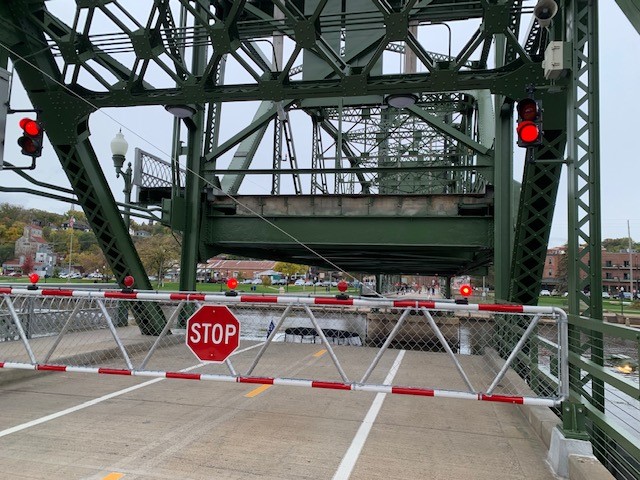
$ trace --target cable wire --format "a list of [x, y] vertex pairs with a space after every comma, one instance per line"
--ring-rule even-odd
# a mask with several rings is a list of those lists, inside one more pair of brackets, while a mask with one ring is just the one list
[[[143, 137], [108, 113], [103, 111], [98, 107], [56, 79], [23, 56], [13, 50], [5, 44], [0, 41], [0, 46], [17, 58], [24, 62], [79, 99], [114, 122], [119, 126], [132, 134], [139, 139], [152, 146], [172, 161], [176, 159], [152, 142]], [[358, 279], [327, 258], [263, 216], [259, 213], [249, 207], [230, 194], [221, 190], [217, 189], [239, 206], [245, 209], [299, 245], [304, 248], [327, 264], [333, 267], [347, 277], [357, 281]], [[216, 188], [212, 183], [198, 173], [189, 169], [184, 166], [184, 171], [193, 174], [207, 185]], [[383, 297], [377, 292], [375, 292], [377, 296]], [[183, 167], [179, 166], [180, 171], [183, 171]]]

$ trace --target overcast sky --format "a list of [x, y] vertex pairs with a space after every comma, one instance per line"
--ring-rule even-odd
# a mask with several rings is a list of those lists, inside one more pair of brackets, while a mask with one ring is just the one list
[[[636, 55], [640, 48], [640, 38], [615, 3], [605, 2], [600, 10], [600, 60], [601, 144], [602, 230], [603, 238], [627, 237], [627, 221], [630, 222], [632, 239], [640, 240], [640, 210], [635, 202], [640, 184], [640, 167], [635, 140], [639, 135], [632, 116], [639, 110], [636, 104], [640, 82], [640, 66]], [[137, 147], [168, 160], [172, 127], [172, 117], [159, 107], [105, 109], [92, 115], [90, 125], [92, 142], [116, 199], [122, 202], [122, 179], [115, 177], [109, 144], [120, 128], [129, 142], [128, 161], [133, 162], [133, 150]], [[38, 180], [68, 187], [68, 181], [50, 145], [45, 145], [43, 156], [38, 160], [36, 171], [27, 172]], [[567, 238], [567, 200], [566, 173], [563, 173], [549, 246], [563, 245]], [[4, 202], [61, 213], [69, 210], [70, 205], [31, 195], [12, 193], [0, 193], [0, 204]], [[7, 120], [5, 159], [15, 164], [28, 163], [13, 140], [18, 138], [18, 115], [10, 115]], [[256, 103], [226, 104], [223, 109], [229, 119], [236, 111], [242, 126], [246, 123], [247, 113], [255, 111]], [[17, 80], [12, 93], [11, 108], [31, 108]], [[14, 173], [2, 170], [2, 183], [7, 186], [29, 186]], [[267, 181], [262, 185], [250, 183], [251, 193], [269, 193], [270, 187]], [[239, 129], [239, 125], [226, 125], [222, 136], [227, 137]], [[521, 165], [516, 164], [516, 179], [521, 180]], [[48, 8], [67, 2], [48, 2]], [[300, 167], [308, 166], [301, 162]]]

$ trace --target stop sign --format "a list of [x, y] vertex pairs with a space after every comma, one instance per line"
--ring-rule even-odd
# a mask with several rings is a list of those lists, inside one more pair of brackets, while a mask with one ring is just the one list
[[199, 360], [211, 362], [223, 362], [239, 347], [240, 325], [237, 319], [226, 306], [212, 305], [205, 305], [198, 309], [187, 321], [186, 344]]

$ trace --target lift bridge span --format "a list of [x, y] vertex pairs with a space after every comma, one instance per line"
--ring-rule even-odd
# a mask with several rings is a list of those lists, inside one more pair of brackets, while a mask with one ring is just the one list
[[[225, 1], [160, 0], [152, 2], [7, 0], [0, 4], [0, 67], [11, 67], [44, 125], [48, 139], [117, 279], [133, 274], [140, 290], [151, 287], [122, 217], [122, 211], [157, 219], [182, 234], [181, 290], [195, 290], [196, 262], [219, 252], [326, 265], [328, 260], [348, 272], [457, 274], [482, 272], [494, 267], [496, 300], [531, 305], [537, 300], [561, 173], [566, 164], [568, 184], [568, 259], [570, 329], [578, 333], [570, 342], [570, 377], [572, 400], [563, 411], [568, 428], [583, 432], [585, 410], [596, 438], [608, 438], [598, 455], [612, 455], [610, 438], [638, 457], [637, 442], [608, 427], [604, 412], [603, 341], [601, 297], [583, 293], [601, 291], [598, 81], [598, 2], [583, 0], [500, 1], [416, 0], [265, 0]], [[140, 151], [134, 174], [135, 198], [124, 206], [115, 201], [93, 145], [88, 121], [101, 109], [157, 106], [152, 120], [171, 122], [171, 158], [154, 159]], [[515, 104], [526, 97], [540, 101], [544, 112], [542, 145], [528, 149], [522, 170], [514, 162]], [[616, 1], [636, 30], [640, 27], [637, 0]], [[270, 193], [252, 196], [256, 181]], [[578, 318], [591, 318], [588, 328]]]

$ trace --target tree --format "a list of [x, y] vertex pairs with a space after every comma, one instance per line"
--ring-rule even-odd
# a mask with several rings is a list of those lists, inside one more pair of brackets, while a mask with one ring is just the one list
[[564, 253], [559, 255], [557, 267], [557, 280], [558, 282], [557, 286], [557, 290], [563, 292], [568, 290], [568, 271], [569, 267], [568, 262], [568, 254]]
[[[623, 238], [611, 239], [606, 239], [602, 241], [602, 246], [606, 251], [611, 252], [620, 252], [621, 250], [625, 250], [629, 248], [629, 240], [628, 236]], [[640, 244], [632, 241], [632, 248], [637, 250], [640, 246]]]
[[34, 263], [33, 257], [29, 254], [28, 253], [25, 257], [21, 267], [23, 274], [28, 274], [32, 272], [33, 271]]
[[285, 275], [289, 279], [292, 275], [297, 274], [302, 274], [307, 272], [308, 266], [304, 265], [282, 262], [277, 262], [274, 267], [275, 270]]
[[105, 257], [100, 249], [96, 245], [92, 248], [84, 251], [78, 254], [74, 254], [73, 257], [74, 264], [81, 266], [86, 273], [95, 272], [100, 272], [106, 263]]
[[174, 265], [180, 257], [180, 246], [173, 236], [165, 234], [166, 235], [159, 235], [139, 240], [136, 244], [139, 256], [148, 274], [157, 275], [159, 283], [161, 282], [167, 269]]
[[15, 254], [15, 243], [2, 243], [0, 246], [0, 265], [13, 258]]

